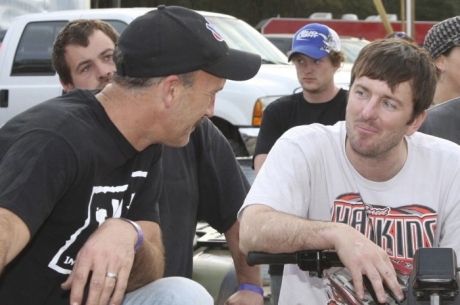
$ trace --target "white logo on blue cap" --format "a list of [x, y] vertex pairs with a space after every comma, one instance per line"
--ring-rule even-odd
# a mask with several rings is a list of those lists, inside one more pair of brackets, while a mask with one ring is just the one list
[[321, 59], [332, 51], [337, 51], [338, 53], [341, 49], [340, 40], [336, 32], [324, 25], [315, 23], [311, 23], [298, 30], [292, 44], [291, 54], [289, 55], [288, 60], [291, 60], [292, 56], [299, 53], [314, 59]]
[[328, 52], [328, 53], [335, 48], [336, 44], [331, 34], [326, 35], [314, 30], [303, 30], [298, 34], [297, 39], [298, 40], [308, 40], [308, 38], [316, 38], [319, 36], [321, 36], [323, 40], [322, 42], [323, 44], [324, 45], [320, 46], [320, 50], [322, 50]]

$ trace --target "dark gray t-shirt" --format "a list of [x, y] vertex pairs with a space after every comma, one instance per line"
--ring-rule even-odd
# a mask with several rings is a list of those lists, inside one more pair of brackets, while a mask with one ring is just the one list
[[424, 122], [419, 129], [420, 132], [431, 135], [446, 139], [454, 142], [460, 145], [460, 97], [448, 101], [438, 105], [431, 107], [427, 112], [427, 116]]

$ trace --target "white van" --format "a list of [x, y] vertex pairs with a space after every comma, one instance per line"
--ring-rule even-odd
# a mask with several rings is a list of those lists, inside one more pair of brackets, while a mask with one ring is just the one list
[[[58, 77], [52, 66], [51, 59], [52, 44], [59, 30], [70, 20], [81, 18], [105, 20], [110, 23], [121, 33], [132, 20], [154, 8], [114, 8], [108, 9], [74, 10], [24, 15], [16, 18], [11, 24], [4, 38], [0, 53], [0, 126], [15, 115], [40, 102], [61, 94], [62, 90]], [[209, 12], [199, 12], [212, 24], [216, 27], [227, 43], [232, 48], [261, 54], [263, 63], [259, 72], [253, 79], [241, 82], [227, 81], [224, 89], [216, 96], [215, 115], [212, 120], [230, 142], [237, 156], [247, 156], [252, 154], [252, 148], [246, 147], [246, 143], [255, 143], [251, 139], [257, 136], [263, 110], [268, 104], [281, 96], [291, 94], [299, 87], [294, 66], [287, 62], [287, 57], [255, 29], [243, 21], [228, 15]], [[336, 84], [347, 89], [349, 81], [349, 71], [336, 73]]]

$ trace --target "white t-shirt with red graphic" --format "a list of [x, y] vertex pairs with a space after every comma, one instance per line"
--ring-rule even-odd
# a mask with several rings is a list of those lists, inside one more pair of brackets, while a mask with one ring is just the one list
[[[282, 212], [314, 220], [333, 221], [348, 223], [386, 250], [392, 260], [401, 279], [406, 278], [411, 271], [414, 252], [421, 247], [451, 247], [460, 255], [460, 150], [460, 146], [448, 141], [418, 133], [406, 138], [408, 149], [407, 159], [403, 167], [397, 175], [385, 182], [373, 182], [362, 177], [353, 167], [345, 155], [345, 143], [346, 131], [344, 122], [339, 122], [333, 126], [314, 124], [292, 128], [279, 139], [269, 154], [250, 191], [241, 210], [252, 204], [264, 204]], [[348, 270], [341, 268], [334, 268], [327, 271], [323, 279], [309, 277], [308, 273], [302, 271], [295, 265], [285, 265], [279, 304], [357, 304], [353, 291]]]

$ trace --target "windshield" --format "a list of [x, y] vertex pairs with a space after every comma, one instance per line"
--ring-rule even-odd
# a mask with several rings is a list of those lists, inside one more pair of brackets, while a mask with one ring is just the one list
[[214, 26], [218, 29], [219, 34], [221, 34], [229, 47], [240, 50], [259, 54], [262, 58], [262, 63], [279, 63], [288, 64], [287, 57], [261, 34], [248, 24], [241, 20], [231, 18], [210, 16], [205, 16], [206, 19]]
[[346, 62], [353, 63], [357, 57], [359, 53], [364, 46], [370, 42], [366, 40], [354, 39], [341, 39], [341, 43], [342, 49], [346, 56]]

